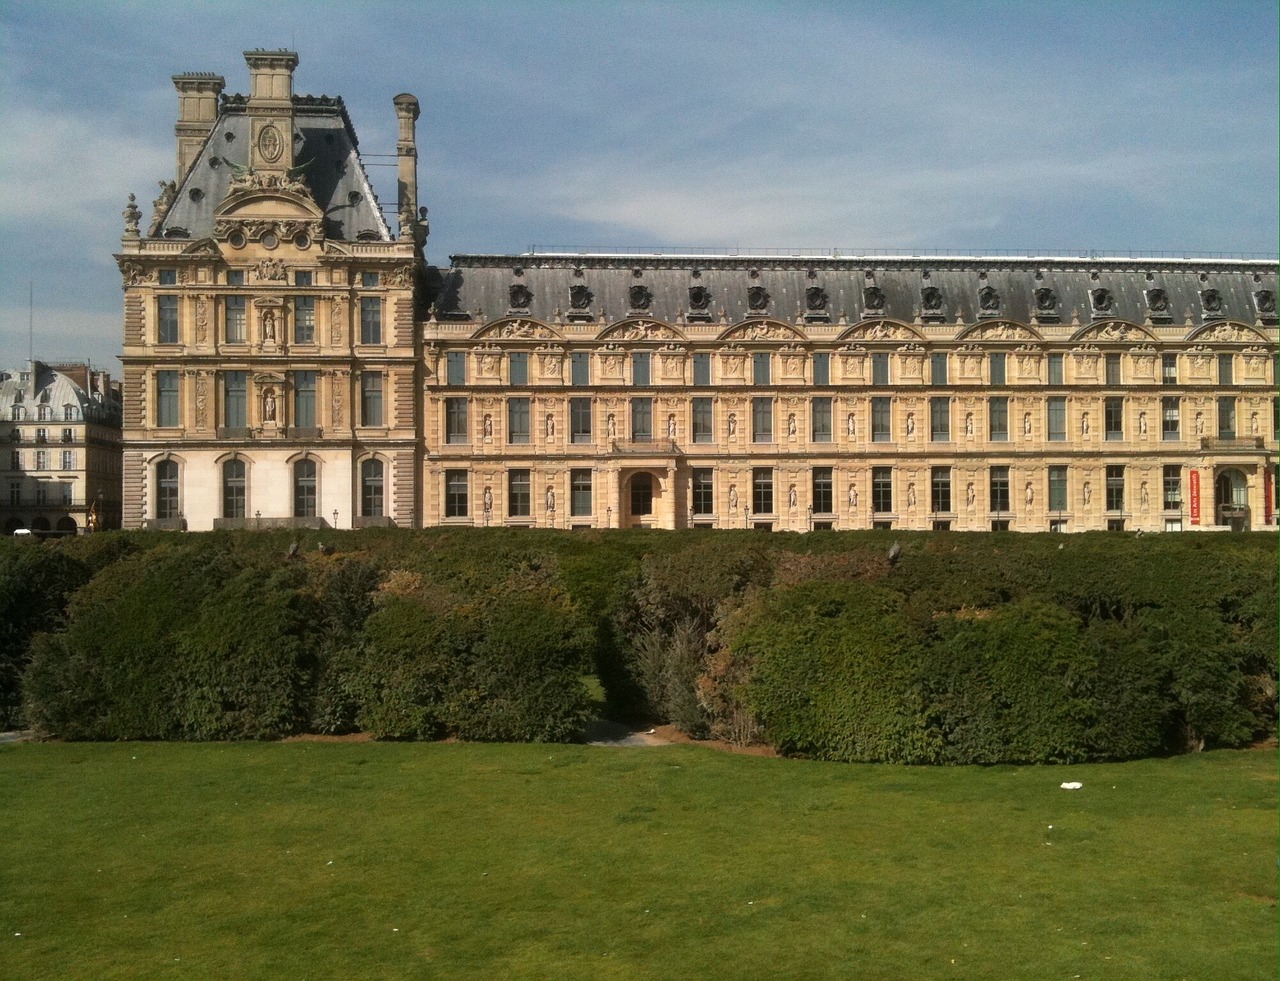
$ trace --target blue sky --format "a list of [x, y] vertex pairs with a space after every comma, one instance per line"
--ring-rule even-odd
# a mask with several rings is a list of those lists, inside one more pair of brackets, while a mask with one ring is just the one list
[[[1261, 2], [925, 2], [523, 2], [116, 2], [0, 0], [0, 365], [14, 366], [27, 356], [28, 282], [34, 282], [36, 356], [86, 358], [118, 374], [121, 292], [114, 260], [129, 192], [148, 210], [159, 180], [175, 177], [173, 73], [211, 70], [226, 77], [228, 91], [247, 91], [244, 49], [290, 47], [300, 54], [295, 91], [344, 96], [366, 155], [394, 153], [393, 95], [407, 90], [419, 98], [420, 195], [432, 212], [428, 259], [447, 264], [449, 254], [557, 248], [975, 251], [1033, 250], [1039, 253], [1276, 253], [1278, 235], [1277, 4]], [[369, 167], [382, 201], [394, 200], [394, 168]]]

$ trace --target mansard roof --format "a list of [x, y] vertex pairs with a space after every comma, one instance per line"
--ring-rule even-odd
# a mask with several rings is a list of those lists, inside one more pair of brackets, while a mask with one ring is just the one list
[[1277, 264], [1266, 260], [966, 257], [857, 257], [557, 254], [455, 255], [442, 274], [432, 309], [436, 318], [477, 321], [512, 315], [550, 322], [564, 321], [603, 325], [637, 315], [672, 324], [702, 322], [727, 326], [759, 317], [808, 324], [848, 325], [875, 320], [921, 323], [979, 324], [986, 322], [1081, 325], [1105, 321], [1199, 326], [1225, 320], [1276, 326]]
[[[360, 157], [355, 133], [341, 98], [293, 96], [296, 170], [324, 215], [325, 236], [331, 239], [388, 241], [392, 239]], [[242, 95], [224, 96], [217, 119], [200, 152], [178, 188], [172, 205], [152, 237], [200, 239], [214, 235], [214, 211], [227, 198], [235, 169], [249, 165], [250, 119], [246, 114], [246, 97]]]

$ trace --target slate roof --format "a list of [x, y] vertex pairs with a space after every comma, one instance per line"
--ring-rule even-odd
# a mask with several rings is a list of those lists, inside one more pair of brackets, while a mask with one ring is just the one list
[[[902, 257], [828, 257], [523, 254], [519, 255], [456, 255], [442, 275], [432, 309], [437, 319], [494, 319], [514, 313], [549, 322], [572, 319], [571, 286], [585, 286], [592, 296], [583, 320], [603, 325], [636, 314], [671, 323], [692, 315], [690, 288], [703, 287], [709, 291], [708, 320], [733, 323], [760, 316], [814, 323], [878, 319], [971, 324], [986, 319], [1065, 324], [1109, 319], [1197, 326], [1222, 319], [1276, 325], [1277, 264], [1263, 261], [1222, 260]], [[513, 307], [510, 287], [520, 285], [530, 293], [527, 305]], [[649, 306], [637, 309], [631, 296], [634, 285], [646, 288]], [[924, 289], [939, 290], [937, 309], [926, 309]], [[870, 288], [880, 291], [883, 303], [877, 306]], [[816, 299], [825, 309], [810, 309]], [[1052, 299], [1052, 309], [1039, 305]], [[822, 291], [810, 298], [811, 287]]]
[[[326, 215], [326, 236], [334, 239], [390, 241], [392, 237], [359, 156], [357, 139], [341, 98], [294, 95], [295, 159], [299, 167], [307, 165], [301, 176]], [[213, 235], [213, 211], [227, 196], [233, 165], [244, 168], [248, 164], [250, 124], [244, 95], [223, 96], [219, 116], [202, 149], [177, 190], [176, 197], [158, 231], [160, 237], [199, 239]]]
[[[120, 405], [109, 393], [90, 394], [68, 375], [36, 360], [19, 370], [0, 370], [0, 421], [10, 421], [10, 409], [16, 402], [26, 408], [26, 421], [37, 421], [37, 407], [44, 403], [52, 408], [52, 422], [64, 422], [63, 409], [67, 404], [77, 407], [83, 417], [90, 420], [119, 423]], [[22, 380], [22, 374], [27, 374], [27, 381]]]

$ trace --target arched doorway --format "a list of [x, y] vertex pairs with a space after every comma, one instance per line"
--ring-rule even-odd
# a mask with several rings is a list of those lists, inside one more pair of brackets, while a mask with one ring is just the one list
[[12, 535], [17, 531], [26, 527], [22, 519], [17, 517], [12, 517], [6, 521], [3, 532], [7, 535]]
[[1249, 528], [1248, 488], [1245, 476], [1239, 470], [1232, 468], [1220, 471], [1215, 478], [1215, 518], [1217, 524], [1230, 526], [1233, 531], [1243, 531]]
[[31, 527], [33, 533], [40, 537], [46, 536], [49, 532], [51, 528], [48, 519], [42, 516], [38, 516], [32, 520]]
[[74, 518], [67, 516], [58, 519], [55, 527], [58, 533], [62, 535], [76, 535], [78, 528], [77, 523]]
[[660, 476], [649, 470], [635, 470], [621, 475], [620, 498], [621, 512], [619, 526], [635, 528], [648, 527], [668, 527], [670, 519], [668, 510], [664, 505], [664, 482]]

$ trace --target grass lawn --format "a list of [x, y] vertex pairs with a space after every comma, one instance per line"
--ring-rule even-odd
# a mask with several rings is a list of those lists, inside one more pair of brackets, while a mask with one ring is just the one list
[[1275, 979], [1277, 971], [1277, 756], [1274, 750], [1229, 752], [1111, 765], [931, 769], [831, 764], [728, 755], [697, 746], [637, 748], [295, 742], [280, 744], [24, 744], [0, 747], [0, 978], [602, 978], [635, 979], [724, 978]]

